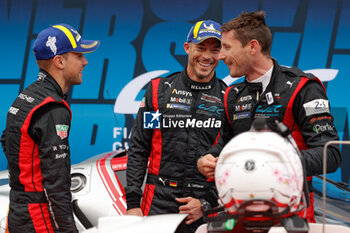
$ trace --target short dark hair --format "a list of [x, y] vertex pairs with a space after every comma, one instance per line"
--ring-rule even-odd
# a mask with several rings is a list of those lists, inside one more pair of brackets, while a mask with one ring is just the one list
[[272, 40], [272, 35], [270, 29], [265, 22], [265, 13], [262, 11], [255, 11], [253, 12], [243, 12], [237, 17], [223, 24], [221, 28], [222, 32], [226, 32], [234, 30], [236, 39], [238, 39], [241, 43], [244, 47], [250, 40], [255, 39], [258, 41], [261, 46], [263, 54], [270, 56]]

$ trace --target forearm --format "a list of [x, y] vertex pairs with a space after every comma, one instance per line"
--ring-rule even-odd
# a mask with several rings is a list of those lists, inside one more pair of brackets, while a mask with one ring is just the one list
[[[321, 145], [320, 147], [312, 148], [307, 150], [301, 151], [302, 154], [305, 160], [306, 170], [306, 175], [308, 176], [312, 176], [316, 175], [323, 174], [323, 148]], [[330, 173], [335, 172], [340, 165], [341, 161], [341, 155], [339, 150], [339, 146], [330, 146], [327, 150], [327, 173]]]

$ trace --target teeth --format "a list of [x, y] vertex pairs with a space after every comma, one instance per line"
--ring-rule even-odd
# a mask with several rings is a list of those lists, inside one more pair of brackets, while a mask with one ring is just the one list
[[209, 67], [210, 65], [211, 64], [207, 64], [199, 62], [198, 63], [202, 66]]

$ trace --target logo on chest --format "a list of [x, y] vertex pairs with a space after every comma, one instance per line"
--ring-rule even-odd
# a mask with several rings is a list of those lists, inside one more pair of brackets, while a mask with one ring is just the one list
[[238, 99], [238, 103], [242, 102], [251, 101], [252, 100], [252, 96], [250, 95], [246, 96], [243, 96]]
[[240, 111], [249, 110], [252, 108], [252, 104], [250, 102], [249, 104], [237, 105], [235, 106], [235, 110], [236, 112]]
[[170, 97], [170, 102], [175, 103], [189, 104], [189, 106], [192, 102], [192, 100], [190, 99], [178, 97]]
[[265, 107], [264, 107], [260, 105], [259, 105], [255, 112], [258, 113], [279, 113], [280, 111], [280, 107], [281, 109], [282, 105], [273, 105]]
[[197, 111], [195, 112], [200, 113], [212, 116], [213, 115], [220, 117], [222, 112], [225, 110], [216, 106], [208, 106], [205, 104], [200, 104], [198, 107]]
[[256, 110], [255, 113], [255, 118], [263, 118], [278, 117], [280, 114], [281, 109], [282, 105], [273, 105], [265, 106], [259, 105]]

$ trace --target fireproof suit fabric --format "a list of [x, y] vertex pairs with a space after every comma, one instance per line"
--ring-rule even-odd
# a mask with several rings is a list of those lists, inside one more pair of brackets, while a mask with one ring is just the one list
[[[259, 118], [265, 118], [270, 126], [273, 126], [275, 120], [282, 122], [289, 127], [306, 163], [306, 173], [309, 183], [309, 190], [312, 191], [311, 176], [323, 173], [323, 147], [325, 143], [331, 140], [339, 140], [330, 111], [328, 99], [323, 86], [319, 80], [311, 74], [307, 74], [296, 68], [288, 68], [279, 65], [276, 60], [273, 60], [274, 66], [270, 82], [267, 87], [264, 93], [261, 94], [262, 88], [260, 83], [249, 83], [245, 81], [242, 83], [234, 85], [227, 89], [225, 96], [225, 110], [226, 112], [222, 129], [217, 144], [211, 148], [208, 152], [218, 157], [223, 147], [231, 138], [240, 133], [249, 130], [254, 119]], [[334, 172], [339, 166], [341, 162], [341, 156], [338, 146], [330, 146], [328, 150], [327, 172]]]
[[[135, 208], [140, 208], [140, 201], [143, 193], [141, 189], [145, 175], [148, 161], [149, 161], [148, 174], [141, 207], [145, 215], [168, 213], [178, 213], [180, 204], [174, 198], [191, 196], [198, 199], [203, 198], [213, 206], [217, 206], [217, 193], [213, 182], [207, 182], [205, 177], [199, 172], [196, 165], [199, 157], [213, 145], [220, 129], [222, 116], [224, 112], [223, 99], [226, 86], [222, 81], [214, 77], [209, 83], [201, 83], [193, 82], [187, 75], [185, 70], [171, 75], [165, 78], [154, 79], [148, 87], [137, 115], [130, 142], [130, 148], [128, 152], [126, 199], [128, 209]], [[147, 123], [158, 123], [155, 121], [148, 121], [147, 114], [158, 110], [160, 114], [160, 129], [147, 129]]]
[[10, 204], [8, 222], [10, 232], [57, 232], [77, 232], [73, 218], [70, 187], [71, 182], [70, 175], [70, 153], [68, 140], [71, 118], [70, 108], [64, 100], [64, 96], [60, 87], [54, 79], [44, 70], [40, 70], [38, 80], [25, 89], [15, 100], [8, 113], [6, 127], [1, 140], [8, 163], [8, 168], [10, 176]]

